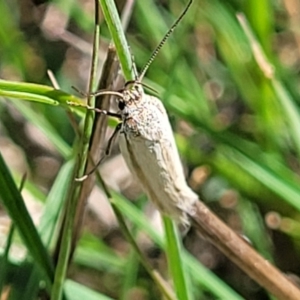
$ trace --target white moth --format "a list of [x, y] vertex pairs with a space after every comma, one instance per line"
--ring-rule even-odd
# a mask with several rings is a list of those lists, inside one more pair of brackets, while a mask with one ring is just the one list
[[[125, 88], [119, 91], [100, 91], [94, 95], [107, 94], [116, 95], [120, 104], [118, 104], [120, 110], [117, 114], [95, 108], [89, 108], [101, 113], [120, 118], [123, 121], [117, 127], [109, 143], [106, 154], [109, 154], [109, 149], [118, 132], [120, 132], [119, 144], [121, 152], [129, 168], [141, 185], [144, 191], [162, 214], [168, 215], [180, 223], [189, 224], [188, 219], [188, 215], [192, 215], [195, 202], [198, 200], [198, 196], [188, 187], [185, 178], [179, 155], [166, 111], [161, 101], [157, 98], [144, 93], [141, 81], [150, 65], [165, 42], [190, 7], [192, 0], [190, 0], [187, 6], [179, 17], [164, 37], [153, 53], [148, 62], [143, 69], [137, 80], [125, 83]], [[96, 167], [100, 164], [101, 160], [94, 169], [86, 175], [78, 179], [79, 181], [83, 180], [94, 171]]]
[[170, 123], [164, 107], [161, 101], [155, 97], [145, 94], [140, 83], [135, 83], [123, 92], [119, 104], [122, 119], [122, 123], [119, 140], [119, 144], [121, 152], [129, 168], [140, 183], [143, 189], [149, 198], [156, 206], [161, 213], [170, 216], [178, 222], [188, 224], [187, 214], [192, 214], [194, 205], [199, 198], [188, 186], [185, 179], [183, 170]]
[[140, 183], [142, 188], [149, 198], [156, 206], [161, 213], [168, 215], [180, 223], [189, 224], [188, 216], [193, 214], [194, 207], [198, 197], [189, 187], [186, 182], [182, 166], [170, 123], [164, 107], [161, 101], [157, 98], [144, 93], [141, 82], [147, 70], [162, 46], [188, 10], [193, 0], [190, 0], [188, 4], [182, 13], [164, 37], [152, 55], [136, 81], [127, 83], [121, 92], [115, 93], [119, 98], [119, 108], [122, 121], [121, 126], [116, 130], [120, 130], [119, 144], [121, 152], [130, 170]]

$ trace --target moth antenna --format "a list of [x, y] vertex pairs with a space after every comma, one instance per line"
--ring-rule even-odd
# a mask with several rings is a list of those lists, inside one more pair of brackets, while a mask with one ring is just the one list
[[137, 77], [137, 82], [141, 82], [143, 78], [149, 67], [154, 60], [158, 53], [174, 30], [180, 22], [189, 9], [193, 1], [194, 0], [190, 0], [189, 2], [181, 14], [174, 23], [171, 27], [167, 32], [161, 41], [153, 52], [150, 58], [142, 70], [138, 78]]

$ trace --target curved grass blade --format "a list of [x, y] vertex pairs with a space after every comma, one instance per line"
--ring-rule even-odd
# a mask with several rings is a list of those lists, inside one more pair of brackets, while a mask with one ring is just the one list
[[[31, 83], [16, 82], [12, 81], [8, 81], [0, 79], [0, 96], [26, 100], [31, 101], [52, 105], [64, 105], [65, 107], [69, 107], [68, 102], [81, 103], [82, 101], [78, 98], [74, 96], [60, 90], [54, 89], [53, 87]], [[78, 110], [83, 110], [82, 108]]]
[[49, 256], [46, 249], [43, 244], [35, 226], [28, 212], [21, 194], [16, 186], [6, 165], [0, 152], [0, 197], [2, 202], [6, 208], [8, 212], [19, 232], [25, 244], [31, 255], [43, 271], [46, 276], [47, 284], [51, 284], [54, 275], [53, 271], [53, 267]]

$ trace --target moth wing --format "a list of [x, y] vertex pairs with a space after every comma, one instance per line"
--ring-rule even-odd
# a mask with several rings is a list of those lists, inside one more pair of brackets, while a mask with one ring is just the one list
[[156, 204], [160, 211], [181, 220], [185, 218], [182, 210], [190, 212], [192, 204], [197, 200], [197, 195], [187, 186], [178, 152], [168, 117], [161, 101], [152, 96], [147, 96], [149, 102], [147, 108], [147, 112], [153, 116], [153, 126], [142, 131], [140, 135], [135, 137], [126, 136], [126, 134], [121, 134], [119, 143], [122, 153], [131, 171], [141, 184], [143, 189], [151, 200]]

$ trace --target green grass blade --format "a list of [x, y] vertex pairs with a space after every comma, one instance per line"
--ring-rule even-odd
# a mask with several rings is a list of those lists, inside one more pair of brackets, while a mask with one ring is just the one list
[[108, 297], [97, 292], [83, 285], [71, 280], [68, 280], [65, 282], [64, 289], [67, 300], [81, 300], [83, 299], [88, 300], [113, 300], [112, 298]]
[[115, 272], [118, 274], [123, 274], [125, 266], [127, 262], [126, 258], [121, 257], [116, 254], [111, 248], [106, 245], [104, 241], [101, 240], [97, 237], [90, 235], [92, 234], [85, 233], [81, 238], [75, 252], [74, 256], [74, 260], [77, 264], [97, 270], [108, 270], [111, 272]]
[[285, 121], [288, 125], [290, 134], [294, 142], [299, 156], [300, 154], [300, 115], [298, 107], [295, 102], [292, 98], [287, 90], [277, 77], [276, 75], [274, 66], [270, 62], [262, 48], [259, 42], [256, 38], [250, 26], [245, 18], [241, 15], [239, 15], [238, 18], [252, 48], [253, 54], [255, 58], [257, 63], [266, 79], [270, 80], [275, 92], [279, 102], [281, 106], [281, 110], [284, 116]]
[[0, 152], [0, 187], [1, 185], [0, 194], [1, 200], [8, 212], [15, 225], [20, 233], [25, 244], [31, 255], [46, 275], [46, 279], [48, 284], [52, 282], [53, 276], [53, 269], [50, 258], [45, 247], [44, 246], [24, 203], [22, 196], [19, 191], [15, 184], [5, 163]]
[[8, 81], [0, 79], [0, 96], [26, 100], [31, 101], [57, 106], [58, 105], [64, 105], [65, 107], [69, 107], [68, 102], [81, 103], [80, 99], [74, 96], [64, 92], [60, 90], [57, 90], [52, 87], [47, 86], [38, 84], [20, 82]]
[[256, 162], [255, 160], [238, 151], [234, 151], [234, 149], [228, 149], [227, 152], [225, 148], [223, 154], [229, 157], [233, 161], [237, 164], [243, 169], [250, 174], [268, 188], [283, 198], [287, 202], [294, 207], [300, 212], [300, 202], [299, 200], [300, 190], [296, 184], [292, 184], [284, 180], [280, 175], [275, 173], [269, 168], [261, 163]]
[[124, 265], [124, 269], [125, 273], [124, 276], [124, 280], [121, 291], [120, 295], [126, 295], [127, 292], [132, 288], [137, 285], [138, 278], [139, 264], [140, 263], [135, 251], [132, 249], [128, 256], [126, 263], [126, 265]]
[[74, 162], [72, 159], [64, 164], [61, 168], [51, 189], [46, 200], [44, 208], [44, 212], [39, 225], [38, 230], [45, 245], [50, 246], [52, 239], [54, 235], [54, 231], [56, 227], [59, 222], [59, 216], [61, 213], [64, 202], [66, 198], [67, 191], [67, 187], [68, 187], [73, 174]]
[[115, 45], [119, 60], [120, 60], [120, 64], [122, 68], [124, 76], [126, 80], [130, 80], [134, 79], [134, 75], [133, 70], [134, 67], [129, 49], [124, 33], [122, 25], [117, 9], [113, 0], [99, 0], [106, 21], [112, 38]]
[[274, 260], [272, 250], [272, 245], [271, 240], [269, 236], [262, 217], [259, 212], [257, 205], [247, 200], [240, 197], [239, 202], [237, 208], [238, 213], [242, 221], [243, 231], [245, 236], [250, 240], [256, 250], [257, 249], [266, 259], [274, 264]]
[[14, 232], [15, 232], [15, 226], [12, 224], [10, 227], [6, 242], [6, 243], [3, 255], [1, 260], [0, 261], [0, 271], [1, 269], [0, 276], [0, 295], [2, 295], [5, 283], [5, 278], [7, 277], [9, 261], [9, 251], [12, 244]]
[[182, 252], [183, 254], [181, 242], [174, 222], [168, 217], [164, 216], [163, 219], [166, 237], [166, 251], [168, 260], [168, 264], [173, 281], [178, 300], [186, 300], [191, 299], [188, 292], [187, 287], [185, 269], [182, 258]]

